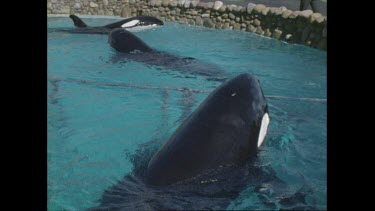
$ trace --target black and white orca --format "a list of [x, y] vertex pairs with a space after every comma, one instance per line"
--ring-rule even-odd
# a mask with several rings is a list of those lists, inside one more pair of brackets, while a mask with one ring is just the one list
[[296, 191], [290, 191], [285, 183], [277, 177], [275, 172], [269, 166], [258, 165], [257, 155], [265, 140], [270, 120], [267, 104], [259, 81], [256, 77], [246, 73], [237, 76], [225, 82], [214, 90], [185, 121], [181, 124], [164, 144], [157, 140], [153, 140], [146, 147], [142, 147], [131, 159], [134, 165], [133, 171], [103, 193], [99, 206], [88, 209], [92, 210], [201, 210], [212, 209], [225, 210], [232, 201], [237, 198], [244, 189], [251, 187], [261, 204], [254, 204], [254, 209], [314, 209], [314, 207], [306, 202], [306, 197], [312, 193], [311, 189], [306, 185]]
[[149, 46], [138, 37], [132, 33], [124, 29], [113, 29], [109, 35], [108, 42], [112, 48], [116, 50], [116, 54], [113, 56], [112, 61], [117, 62], [125, 60], [131, 60], [148, 64], [149, 65], [162, 66], [167, 68], [171, 70], [175, 70], [184, 73], [203, 76], [210, 80], [223, 81], [225, 78], [225, 71], [213, 64], [203, 62], [194, 58], [190, 57], [183, 57], [156, 50]]
[[72, 33], [97, 34], [109, 34], [112, 30], [117, 28], [128, 29], [139, 27], [148, 26], [157, 26], [164, 25], [163, 21], [160, 20], [154, 17], [148, 16], [138, 16], [129, 18], [113, 23], [104, 26], [96, 27], [90, 27], [81, 19], [77, 16], [73, 15], [68, 16], [71, 18], [76, 28], [72, 28], [54, 29], [53, 31], [65, 32]]

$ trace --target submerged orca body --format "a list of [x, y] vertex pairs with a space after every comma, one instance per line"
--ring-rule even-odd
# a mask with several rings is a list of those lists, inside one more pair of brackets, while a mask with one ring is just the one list
[[126, 29], [143, 26], [151, 26], [164, 25], [163, 21], [160, 20], [154, 17], [148, 16], [138, 16], [129, 18], [113, 23], [104, 26], [96, 27], [90, 27], [81, 19], [77, 16], [73, 15], [68, 16], [71, 18], [76, 28], [62, 29], [55, 29], [54, 31], [68, 32], [71, 33], [93, 34], [109, 34], [113, 29], [120, 28]]
[[115, 185], [105, 191], [100, 201], [100, 205], [89, 210], [180, 210], [226, 209], [231, 202], [236, 199], [245, 188], [252, 187], [264, 205], [262, 208], [275, 209], [277, 203], [293, 208], [296, 203], [299, 207], [306, 208], [305, 199], [307, 188], [302, 189], [296, 193], [277, 199], [273, 190], [280, 190], [285, 194], [286, 184], [277, 178], [271, 168], [265, 172], [263, 167], [256, 165], [257, 152], [265, 138], [269, 122], [268, 107], [258, 80], [250, 74], [240, 74], [217, 87], [179, 127], [168, 140], [158, 150], [153, 147], [143, 148], [130, 159], [134, 162], [134, 170]]
[[126, 30], [122, 29], [113, 29], [109, 35], [108, 42], [112, 48], [116, 50], [117, 54], [113, 57], [112, 61], [117, 62], [122, 61], [125, 59], [145, 63], [149, 65], [161, 66], [172, 70], [176, 70], [180, 72], [185, 73], [196, 75], [201, 75], [206, 77], [212, 80], [222, 81], [224, 77], [224, 71], [218, 67], [212, 64], [202, 62], [194, 58], [190, 57], [182, 57], [164, 52], [158, 51], [153, 49], [144, 42], [138, 37], [132, 33]]

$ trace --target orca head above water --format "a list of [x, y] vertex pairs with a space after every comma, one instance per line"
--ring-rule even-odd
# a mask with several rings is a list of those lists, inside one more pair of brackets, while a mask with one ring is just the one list
[[147, 52], [151, 52], [152, 50], [150, 47], [139, 38], [130, 32], [124, 29], [115, 29], [111, 31], [109, 35], [108, 42], [111, 46], [111, 47], [120, 52], [125, 53], [129, 53], [134, 51]]
[[258, 149], [264, 141], [270, 120], [268, 113], [268, 106], [257, 78], [249, 74], [241, 74], [225, 82], [214, 90], [200, 105], [179, 127], [168, 140], [151, 159], [147, 168], [146, 179], [147, 183], [154, 185], [168, 185], [194, 177], [207, 170], [218, 168], [223, 165], [241, 164], [256, 156]]

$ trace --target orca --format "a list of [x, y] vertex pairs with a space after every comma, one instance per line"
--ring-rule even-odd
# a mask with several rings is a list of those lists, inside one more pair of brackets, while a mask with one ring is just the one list
[[128, 60], [140, 62], [153, 66], [158, 66], [165, 67], [170, 70], [177, 71], [184, 73], [190, 74], [195, 76], [200, 75], [205, 77], [210, 80], [223, 81], [225, 80], [225, 71], [213, 64], [203, 62], [191, 57], [183, 57], [156, 50], [147, 45], [146, 43], [132, 33], [124, 29], [113, 29], [109, 35], [108, 42], [112, 48], [116, 51], [116, 54], [112, 57], [111, 61], [115, 63]]
[[239, 164], [256, 155], [258, 149], [262, 144], [265, 138], [270, 120], [268, 113], [268, 107], [258, 79], [249, 74], [241, 74], [224, 83], [213, 91], [201, 104], [180, 126], [160, 150], [153, 156], [148, 165], [146, 175], [146, 180], [148, 184], [157, 185], [168, 185], [183, 180], [191, 178], [208, 169], [215, 169], [225, 165]]
[[102, 34], [106, 35], [110, 33], [111, 30], [118, 28], [130, 29], [131, 28], [146, 26], [157, 26], [164, 25], [163, 21], [151, 16], [138, 16], [129, 18], [112, 23], [104, 26], [94, 27], [90, 27], [81, 19], [77, 16], [73, 14], [69, 16], [72, 20], [76, 28], [69, 28], [53, 29], [52, 31], [73, 33], [90, 34]]

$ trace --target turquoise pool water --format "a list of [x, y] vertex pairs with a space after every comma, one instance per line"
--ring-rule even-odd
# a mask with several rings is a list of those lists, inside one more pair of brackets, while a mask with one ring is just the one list
[[[109, 62], [115, 53], [107, 43], [107, 36], [98, 35], [58, 33], [49, 31], [48, 36], [48, 203], [48, 210], [83, 210], [97, 205], [103, 191], [131, 172], [133, 165], [128, 155], [134, 153], [140, 145], [155, 139], [167, 139], [185, 117], [221, 82], [207, 80], [202, 76], [189, 76], [161, 67], [155, 67], [131, 61], [119, 63]], [[228, 78], [244, 72], [255, 74], [259, 79], [266, 96], [284, 96], [296, 98], [326, 98], [326, 52], [304, 46], [289, 44], [256, 35], [248, 32], [210, 29], [167, 22], [165, 26], [133, 32], [153, 48], [186, 57], [193, 57], [205, 62], [212, 63], [224, 70]], [[269, 109], [271, 121], [263, 149], [260, 153], [261, 162], [270, 164], [280, 178], [296, 191], [306, 182], [314, 189], [315, 205], [318, 209], [326, 209], [326, 171], [326, 125], [327, 119], [326, 102], [276, 98], [268, 98]], [[254, 209], [254, 205], [259, 203], [252, 190], [245, 188], [238, 198], [232, 201], [226, 209]], [[73, 27], [71, 20], [65, 17], [48, 17], [48, 28]], [[184, 87], [199, 90], [206, 90], [189, 97], [191, 109], [186, 109], [186, 99], [180, 91], [173, 89]], [[96, 26], [106, 24], [119, 19], [114, 17], [98, 18], [90, 18], [86, 16], [85, 21], [88, 25]], [[166, 91], [159, 89], [140, 89], [135, 86], [162, 87], [173, 88]], [[135, 87], [115, 87], [104, 84], [129, 84]], [[78, 83], [83, 79], [88, 83]], [[260, 205], [256, 209], [266, 209]]]

